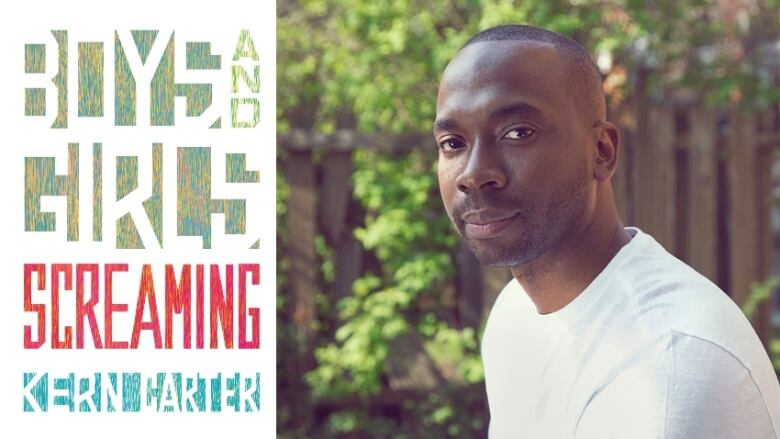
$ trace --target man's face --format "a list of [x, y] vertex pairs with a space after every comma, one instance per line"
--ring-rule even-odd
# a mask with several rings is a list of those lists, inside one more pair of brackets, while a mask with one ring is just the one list
[[595, 204], [595, 181], [593, 177], [593, 155], [595, 140], [591, 132], [594, 121], [580, 111], [571, 92], [563, 62], [552, 45], [536, 42], [499, 41], [476, 43], [462, 50], [446, 69], [439, 88], [434, 136], [439, 147], [438, 178], [445, 208], [461, 237], [484, 264], [499, 266], [519, 266], [561, 246], [568, 237], [585, 229], [592, 216]]

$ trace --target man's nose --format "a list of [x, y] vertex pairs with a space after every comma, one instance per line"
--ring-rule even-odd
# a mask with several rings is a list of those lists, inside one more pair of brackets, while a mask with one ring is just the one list
[[471, 148], [466, 166], [456, 179], [456, 183], [459, 190], [466, 193], [481, 189], [500, 189], [506, 186], [507, 182], [507, 178], [501, 154], [496, 145], [488, 142], [477, 142]]

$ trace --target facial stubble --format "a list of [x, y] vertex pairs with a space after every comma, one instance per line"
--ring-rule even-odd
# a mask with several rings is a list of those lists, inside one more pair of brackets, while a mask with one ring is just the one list
[[[512, 198], [498, 190], [489, 190], [470, 194], [460, 203], [453, 207], [450, 216], [461, 238], [476, 256], [482, 264], [494, 267], [510, 267], [531, 266], [543, 256], [562, 247], [565, 243], [578, 229], [583, 220], [588, 204], [589, 181], [587, 168], [584, 164], [579, 168], [580, 172], [564, 183], [550, 197], [522, 198]], [[510, 226], [519, 228], [512, 240], [500, 237], [472, 241], [465, 233], [465, 223], [460, 217], [466, 211], [486, 207], [509, 211], [517, 211], [518, 215]]]

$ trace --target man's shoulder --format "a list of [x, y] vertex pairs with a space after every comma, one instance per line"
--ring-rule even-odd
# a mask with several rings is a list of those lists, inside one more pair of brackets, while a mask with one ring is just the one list
[[624, 297], [615, 300], [625, 301], [625, 310], [637, 324], [644, 325], [657, 334], [675, 332], [700, 338], [727, 348], [746, 339], [757, 342], [757, 337], [749, 322], [735, 302], [721, 289], [710, 280], [679, 259], [669, 253], [649, 235], [643, 234], [643, 242], [616, 271], [612, 288]]
[[648, 235], [644, 235], [646, 242], [626, 260], [616, 272], [613, 288], [623, 296], [619, 299], [623, 304], [627, 319], [634, 322], [637, 327], [656, 336], [673, 333], [693, 337], [720, 347], [738, 356], [758, 349], [763, 350], [753, 328], [738, 306], [727, 294], [711, 281], [664, 249]]
[[697, 299], [718, 298], [724, 296], [723, 291], [710, 280], [690, 266], [670, 253], [650, 235], [636, 229], [636, 234], [632, 242], [627, 245], [631, 247], [616, 270], [624, 286], [636, 293], [650, 294], [654, 297], [661, 297], [668, 293], [677, 293], [681, 291], [692, 293], [699, 292], [702, 296]]
[[[719, 364], [733, 360], [732, 366], [744, 367], [749, 376], [762, 376], [760, 386], [777, 388], [777, 382], [766, 352], [750, 322], [732, 299], [714, 283], [666, 251], [652, 239], [615, 277], [626, 297], [631, 319], [661, 340], [666, 341], [677, 365], [692, 368], [707, 356], [723, 360]], [[710, 364], [712, 372], [715, 364]]]
[[[741, 358], [716, 342], [673, 330], [658, 338], [656, 346], [649, 346], [613, 369], [596, 376], [600, 377], [585, 395], [577, 430], [582, 437], [606, 437], [611, 435], [604, 431], [623, 426], [653, 433], [652, 437], [680, 438], [697, 437], [775, 437], [780, 416], [778, 405], [780, 390], [771, 367], [751, 367], [745, 357]], [[610, 417], [617, 420], [604, 423]]]

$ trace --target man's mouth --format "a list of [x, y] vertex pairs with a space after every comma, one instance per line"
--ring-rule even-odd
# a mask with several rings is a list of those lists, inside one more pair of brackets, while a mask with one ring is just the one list
[[465, 212], [461, 217], [464, 222], [464, 226], [466, 237], [473, 239], [484, 239], [492, 237], [498, 234], [506, 228], [519, 214], [518, 212], [509, 212], [490, 209], [482, 209]]

